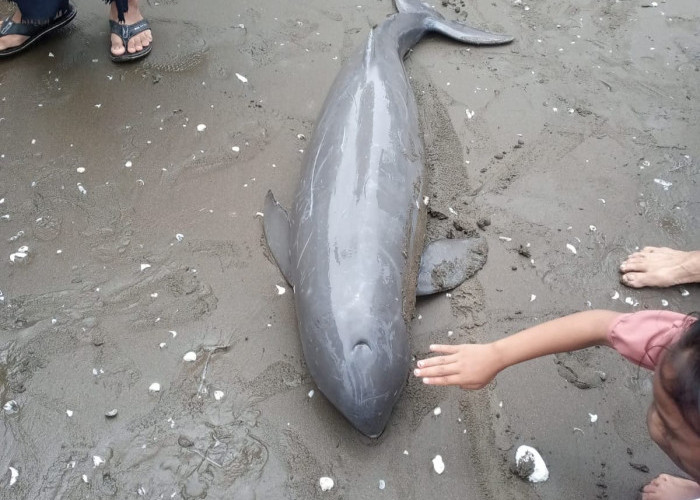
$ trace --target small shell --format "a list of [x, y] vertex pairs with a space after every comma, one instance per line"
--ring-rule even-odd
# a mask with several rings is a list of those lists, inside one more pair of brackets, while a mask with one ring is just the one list
[[66, 413], [68, 417], [72, 417], [74, 412], [72, 410], [68, 409], [67, 408]]
[[183, 357], [183, 360], [187, 362], [191, 362], [196, 361], [197, 357], [196, 353], [193, 351], [189, 351], [191, 352], [187, 352]]
[[575, 247], [571, 244], [567, 243], [566, 248], [574, 254], [577, 254], [577, 251]]
[[236, 76], [241, 82], [246, 83], [248, 82], [248, 79], [244, 76], [238, 73], [235, 73]]
[[589, 413], [590, 421], [591, 423], [595, 423], [598, 419], [598, 415], [596, 414]]
[[99, 456], [95, 455], [93, 457], [93, 461], [94, 467], [97, 467], [105, 463], [105, 459]]
[[436, 407], [433, 411], [433, 412], [435, 416], [439, 416], [441, 413], [441, 409], [440, 407]]
[[17, 481], [19, 474], [19, 473], [16, 468], [10, 466], [9, 468], [11, 475], [9, 486], [10, 486], [14, 485]]
[[221, 400], [224, 396], [224, 392], [220, 390], [215, 390], [214, 393], [214, 397], [216, 401], [217, 401]]
[[327, 491], [331, 490], [334, 486], [334, 482], [332, 478], [328, 477], [321, 477], [319, 481], [320, 486], [322, 491]]
[[442, 455], [436, 455], [432, 460], [433, 465], [434, 469], [437, 474], [441, 474], [443, 473], [445, 469], [445, 465], [441, 456]]
[[276, 284], [277, 290], [278, 295], [283, 295], [286, 291], [286, 289], [284, 287], [277, 285]]
[[142, 264], [141, 263], [140, 270], [143, 271], [151, 267], [151, 265], [146, 263]]
[[159, 383], [155, 382], [149, 386], [149, 391], [152, 392], [158, 392], [161, 390], [161, 386]]
[[110, 410], [105, 413], [105, 416], [108, 418], [113, 418], [117, 416], [118, 412], [119, 411], [115, 408], [111, 410]]

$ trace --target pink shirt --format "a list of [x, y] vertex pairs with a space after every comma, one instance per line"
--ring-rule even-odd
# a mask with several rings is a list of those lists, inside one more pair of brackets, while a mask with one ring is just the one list
[[683, 332], [695, 321], [693, 317], [675, 312], [660, 310], [651, 310], [620, 315], [609, 328], [608, 337], [614, 349], [632, 362], [651, 370], [655, 368], [660, 354], [679, 339]]

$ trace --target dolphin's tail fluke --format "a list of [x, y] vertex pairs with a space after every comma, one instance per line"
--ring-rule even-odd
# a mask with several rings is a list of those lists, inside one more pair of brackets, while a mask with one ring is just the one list
[[487, 32], [474, 28], [462, 23], [446, 20], [441, 14], [419, 0], [393, 0], [399, 12], [413, 14], [422, 14], [426, 16], [425, 21], [425, 26], [427, 30], [434, 31], [461, 42], [479, 45], [495, 45], [508, 43], [514, 40], [512, 36]]

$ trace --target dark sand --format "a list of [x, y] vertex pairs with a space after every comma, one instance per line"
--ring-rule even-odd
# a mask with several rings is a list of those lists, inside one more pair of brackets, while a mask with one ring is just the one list
[[[502, 373], [488, 389], [477, 392], [430, 388], [410, 378], [384, 435], [374, 442], [358, 435], [315, 389], [301, 354], [291, 292], [265, 250], [259, 214], [268, 188], [289, 206], [299, 175], [303, 151], [326, 93], [344, 60], [395, 7], [388, 1], [228, 2], [150, 1], [143, 9], [152, 22], [156, 41], [150, 58], [124, 67], [109, 62], [105, 7], [95, 0], [77, 0], [78, 19], [59, 35], [0, 67], [0, 404], [17, 401], [18, 413], [0, 412], [0, 498], [258, 498], [507, 499], [630, 498], [659, 472], [678, 472], [647, 435], [644, 416], [650, 399], [651, 375], [603, 348], [534, 361]], [[451, 293], [419, 301], [409, 341], [416, 356], [424, 356], [431, 342], [490, 341], [544, 320], [590, 307], [628, 311], [663, 307], [684, 312], [700, 309], [700, 287], [632, 291], [618, 284], [617, 265], [630, 251], [648, 244], [700, 249], [699, 119], [700, 5], [697, 0], [546, 2], [476, 1], [456, 11], [453, 2], [439, 8], [447, 17], [515, 36], [513, 45], [478, 49], [433, 37], [418, 45], [406, 63], [417, 96], [432, 177], [431, 207], [449, 217], [429, 220], [429, 236], [442, 238], [458, 224], [482, 232], [489, 244], [488, 263], [478, 275]], [[550, 468], [550, 480], [534, 486], [510, 472], [520, 443], [537, 447]], [[436, 475], [430, 462], [440, 453], [446, 472]], [[332, 476], [335, 488], [322, 493], [318, 481]], [[22, 245], [29, 247], [27, 259], [9, 259]], [[196, 352], [196, 362], [182, 361], [188, 351]], [[162, 385], [160, 393], [148, 393], [154, 381]], [[12, 486], [10, 466], [20, 474]]]

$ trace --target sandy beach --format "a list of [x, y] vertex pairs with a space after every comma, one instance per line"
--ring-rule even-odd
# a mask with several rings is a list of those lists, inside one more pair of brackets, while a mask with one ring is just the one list
[[[644, 420], [651, 397], [651, 374], [603, 347], [543, 358], [503, 371], [488, 388], [475, 392], [429, 387], [410, 376], [383, 436], [373, 441], [356, 432], [317, 389], [306, 368], [297, 330], [293, 294], [267, 249], [262, 231], [263, 201], [269, 188], [289, 207], [299, 180], [304, 152], [329, 87], [345, 61], [376, 26], [396, 10], [389, 0], [350, 3], [337, 0], [229, 2], [142, 1], [156, 40], [149, 58], [121, 66], [110, 62], [106, 6], [96, 0], [75, 0], [79, 15], [69, 27], [16, 58], [0, 61], [0, 406], [0, 499], [478, 499], [629, 499], [659, 473], [681, 473], [649, 438]], [[445, 17], [515, 37], [511, 45], [475, 48], [432, 35], [416, 46], [404, 63], [417, 99], [430, 179], [429, 239], [478, 232], [488, 241], [488, 262], [478, 274], [453, 291], [418, 300], [410, 332], [411, 353], [424, 358], [431, 343], [489, 342], [548, 319], [586, 309], [700, 311], [700, 286], [634, 290], [619, 284], [618, 265], [631, 252], [646, 245], [700, 249], [700, 37], [700, 4], [695, 0], [548, 1], [510, 0], [464, 2], [449, 0], [434, 5]], [[534, 485], [513, 473], [515, 451], [522, 443], [538, 449], [549, 468], [549, 480]], [[431, 462], [439, 454], [445, 471], [437, 475]], [[333, 489], [321, 491], [320, 478], [333, 478]], [[0, 14], [13, 12], [3, 1]]]

